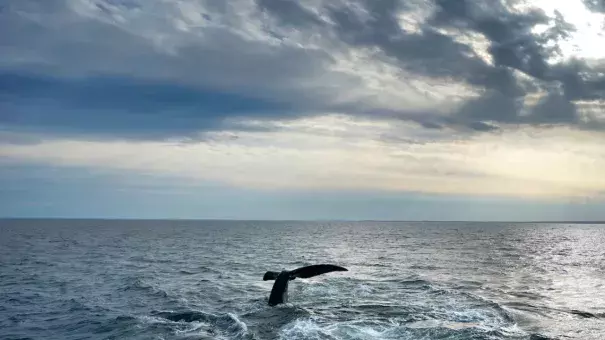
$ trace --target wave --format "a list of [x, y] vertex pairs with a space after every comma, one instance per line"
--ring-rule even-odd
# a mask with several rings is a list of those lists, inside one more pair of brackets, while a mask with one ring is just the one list
[[585, 311], [575, 310], [570, 310], [569, 312], [574, 315], [581, 316], [579, 317], [586, 318], [603, 318], [605, 317], [605, 313], [593, 313]]
[[237, 315], [233, 313], [226, 313], [214, 314], [201, 311], [188, 310], [180, 312], [168, 311], [161, 311], [153, 312], [151, 316], [147, 321], [156, 322], [170, 322], [184, 324], [182, 323], [191, 324], [184, 327], [175, 327], [175, 333], [182, 334], [203, 331], [209, 334], [227, 337], [231, 339], [241, 339], [246, 338], [249, 333], [247, 324], [239, 319]]
[[581, 318], [590, 319], [601, 319], [605, 318], [605, 313], [596, 313], [574, 309], [565, 309], [555, 308], [544, 305], [534, 305], [529, 303], [515, 302], [506, 303], [507, 306], [518, 310], [533, 313], [542, 316], [546, 317], [549, 312], [557, 312], [566, 314], [570, 314]]
[[341, 322], [324, 322], [316, 319], [311, 318], [295, 321], [280, 330], [277, 338], [282, 339], [383, 339], [422, 339], [453, 338], [468, 339], [475, 338], [489, 332], [492, 336], [501, 332], [490, 330], [486, 330], [479, 325], [473, 324], [421, 321], [413, 323], [400, 323], [389, 321], [360, 320]]
[[409, 266], [409, 269], [418, 270], [435, 270], [442, 269], [441, 267], [430, 265], [418, 265], [417, 264]]
[[166, 298], [170, 295], [164, 290], [160, 288], [146, 282], [140, 278], [136, 278], [134, 279], [129, 279], [128, 281], [122, 288], [123, 291], [129, 291], [131, 290], [147, 292], [150, 295]]
[[551, 339], [538, 334], [527, 334], [515, 326], [494, 329], [478, 323], [456, 322], [451, 321], [429, 320], [402, 323], [391, 320], [355, 320], [340, 322], [327, 322], [317, 318], [296, 319], [278, 332], [278, 338], [291, 340], [304, 339], [407, 339], [487, 339], [507, 339], [511, 338], [518, 339], [546, 340]]
[[[428, 280], [417, 278], [411, 278], [407, 280], [382, 280], [378, 286], [365, 286], [353, 281], [340, 281], [307, 283], [300, 287], [301, 300], [311, 300], [320, 305], [312, 304], [307, 308], [312, 311], [310, 316], [298, 318], [280, 328], [278, 337], [282, 339], [421, 339], [444, 338], [476, 339], [491, 338], [497, 339], [506, 338], [527, 339], [530, 335], [519, 328], [512, 314], [503, 306], [495, 302], [476, 295], [454, 289], [444, 288]], [[356, 298], [339, 305], [338, 314], [333, 311], [333, 306], [326, 306], [325, 302], [334, 302], [331, 296], [343, 290], [349, 291]], [[365, 299], [366, 295], [372, 299]]]
[[198, 273], [207, 273], [216, 274], [220, 274], [223, 272], [219, 270], [211, 267], [205, 266], [201, 266], [199, 267], [198, 268]]
[[368, 267], [385, 268], [389, 268], [393, 266], [391, 264], [379, 263], [361, 262], [354, 263], [356, 262], [352, 263], [351, 262], [351, 266], [364, 267]]
[[133, 255], [128, 258], [128, 260], [133, 262], [134, 263], [160, 264], [171, 264], [177, 262], [173, 259], [160, 257], [156, 257], [143, 255]]

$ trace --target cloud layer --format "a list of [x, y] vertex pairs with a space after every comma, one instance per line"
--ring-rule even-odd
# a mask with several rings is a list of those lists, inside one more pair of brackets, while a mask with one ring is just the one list
[[[572, 58], [561, 51], [560, 44], [574, 38], [577, 29], [559, 11], [547, 12], [529, 2], [492, 0], [488, 3], [460, 0], [309, 1], [303, 3], [289, 0], [223, 1], [186, 0], [177, 2], [126, 0], [26, 0], [9, 2], [0, 9], [0, 103], [3, 111], [0, 122], [6, 129], [56, 129], [57, 133], [84, 132], [128, 138], [166, 138], [222, 128], [230, 118], [295, 118], [332, 113], [413, 121], [426, 128], [453, 127], [459, 130], [485, 132], [506, 125], [566, 125], [587, 129], [602, 129], [604, 120], [605, 74], [601, 61]], [[586, 1], [586, 8], [598, 13], [601, 9], [596, 2]]]
[[194, 182], [219, 183], [233, 187], [275, 191], [342, 191], [353, 190], [357, 191], [410, 192], [452, 195], [526, 197], [542, 199], [582, 199], [602, 196], [605, 192], [602, 170], [605, 166], [605, 152], [602, 147], [605, 137], [597, 133], [586, 134], [563, 129], [511, 131], [498, 135], [482, 135], [462, 141], [451, 141], [444, 131], [431, 137], [434, 141], [430, 143], [419, 142], [428, 136], [417, 136], [417, 140], [398, 140], [394, 138], [403, 132], [412, 139], [417, 132], [413, 126], [402, 124], [395, 128], [391, 125], [367, 120], [354, 121], [342, 116], [294, 121], [287, 124], [275, 122], [281, 129], [263, 133], [235, 131], [211, 133], [212, 139], [201, 142], [188, 143], [157, 141], [96, 141], [56, 140], [38, 144], [15, 144], [3, 147], [0, 156], [6, 160], [17, 160], [31, 164], [48, 164], [73, 168], [107, 169], [135, 174], [184, 178]]

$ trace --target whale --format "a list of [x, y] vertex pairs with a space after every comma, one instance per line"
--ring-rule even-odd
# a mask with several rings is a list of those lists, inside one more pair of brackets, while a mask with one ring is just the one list
[[299, 278], [308, 278], [336, 271], [348, 271], [348, 269], [340, 266], [329, 264], [317, 264], [298, 268], [290, 271], [284, 270], [280, 272], [268, 271], [264, 274], [263, 279], [264, 281], [275, 280], [268, 301], [269, 306], [277, 306], [275, 305], [286, 303], [288, 299], [288, 287], [289, 281]]

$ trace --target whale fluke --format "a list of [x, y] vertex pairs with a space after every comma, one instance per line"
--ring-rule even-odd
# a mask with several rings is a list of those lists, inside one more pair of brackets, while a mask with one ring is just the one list
[[263, 280], [275, 280], [268, 302], [270, 306], [274, 306], [278, 304], [287, 302], [287, 293], [289, 281], [298, 278], [308, 278], [327, 273], [335, 271], [348, 271], [348, 269], [336, 265], [326, 264], [320, 264], [318, 265], [314, 265], [302, 267], [291, 271], [286, 271], [278, 272], [268, 271], [263, 275]]
[[335, 271], [348, 271], [346, 268], [335, 265], [325, 264], [320, 264], [318, 265], [313, 265], [299, 268], [291, 271], [291, 276], [294, 278], [308, 278], [327, 273]]

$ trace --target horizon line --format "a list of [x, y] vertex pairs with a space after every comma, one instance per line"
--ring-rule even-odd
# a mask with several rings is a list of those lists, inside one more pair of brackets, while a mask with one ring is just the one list
[[278, 219], [254, 219], [232, 218], [141, 218], [119, 217], [0, 217], [0, 220], [61, 220], [72, 221], [76, 220], [83, 221], [193, 221], [214, 221], [237, 222], [369, 222], [392, 223], [435, 223], [439, 222], [454, 223], [509, 223], [513, 224], [534, 223], [546, 224], [551, 223], [556, 223], [560, 224], [564, 223], [575, 224], [605, 224], [605, 220], [508, 220], [393, 220], [371, 219]]

